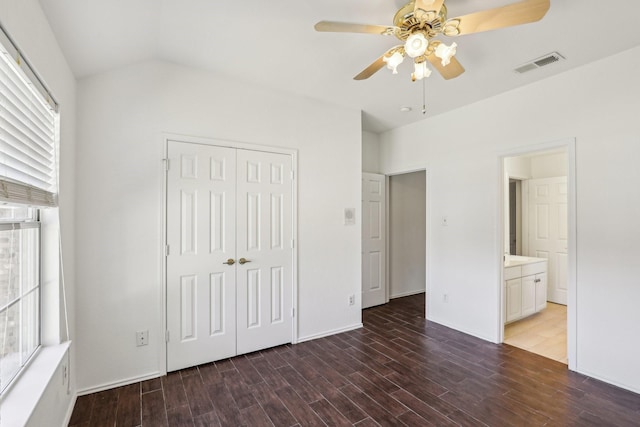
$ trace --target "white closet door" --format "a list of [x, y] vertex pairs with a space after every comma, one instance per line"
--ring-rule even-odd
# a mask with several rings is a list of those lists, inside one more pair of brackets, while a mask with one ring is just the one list
[[548, 288], [547, 299], [552, 302], [567, 305], [567, 272], [568, 258], [567, 254], [568, 242], [567, 178], [563, 177], [550, 178], [529, 180], [529, 256], [544, 258], [548, 259], [548, 267], [547, 284]]
[[169, 336], [167, 347], [167, 369], [171, 371], [236, 355], [236, 265], [223, 264], [229, 259], [235, 259], [236, 149], [171, 141], [168, 145], [169, 170], [167, 176], [167, 241], [169, 248], [166, 267], [167, 297], [167, 325]]
[[386, 269], [385, 248], [386, 242], [385, 237], [386, 233], [385, 214], [385, 176], [380, 174], [363, 173], [362, 184], [362, 309], [386, 303]]
[[[237, 266], [237, 350], [240, 354], [291, 342], [292, 332], [292, 194], [291, 157], [287, 155], [244, 150], [238, 150], [237, 159], [238, 170], [237, 193], [237, 255], [239, 262]], [[249, 262], [242, 265], [242, 257]]]

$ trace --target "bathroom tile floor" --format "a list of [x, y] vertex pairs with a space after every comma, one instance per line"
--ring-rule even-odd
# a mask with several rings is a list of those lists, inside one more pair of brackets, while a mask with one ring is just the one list
[[504, 341], [505, 343], [554, 360], [567, 364], [567, 321], [566, 306], [549, 302], [546, 309], [527, 318], [505, 325]]

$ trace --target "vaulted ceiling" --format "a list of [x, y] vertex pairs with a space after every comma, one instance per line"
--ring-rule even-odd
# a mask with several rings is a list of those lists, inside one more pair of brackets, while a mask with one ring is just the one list
[[[313, 25], [321, 20], [390, 25], [397, 9], [408, 1], [396, 0], [244, 0], [39, 0], [76, 77], [82, 78], [140, 61], [158, 59], [208, 70], [229, 78], [363, 110], [363, 129], [378, 132], [423, 119], [422, 108], [423, 84], [410, 80], [411, 66], [405, 62], [394, 76], [385, 68], [367, 80], [356, 81], [352, 78], [398, 41], [392, 36], [339, 33], [317, 33]], [[606, 57], [640, 44], [637, 19], [640, 14], [640, 2], [628, 0], [551, 0], [551, 9], [540, 22], [488, 32], [462, 36], [455, 39], [458, 46], [456, 57], [467, 71], [459, 77], [446, 81], [435, 72], [425, 82], [427, 117], [460, 107]], [[447, 0], [446, 4], [451, 17], [512, 3], [516, 0]], [[566, 60], [522, 74], [513, 71], [516, 67], [555, 51], [559, 52]], [[412, 112], [399, 112], [402, 106], [412, 107]], [[615, 79], [615, 69], [611, 69], [611, 78]]]

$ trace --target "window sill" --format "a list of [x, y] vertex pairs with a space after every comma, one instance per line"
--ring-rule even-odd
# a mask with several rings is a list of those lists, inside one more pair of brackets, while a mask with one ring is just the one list
[[[42, 347], [34, 359], [15, 382], [5, 393], [1, 398], [0, 411], [0, 417], [3, 426], [21, 426], [26, 425], [41, 399], [68, 351], [71, 341], [57, 345]], [[65, 386], [68, 379], [68, 376], [60, 380]]]

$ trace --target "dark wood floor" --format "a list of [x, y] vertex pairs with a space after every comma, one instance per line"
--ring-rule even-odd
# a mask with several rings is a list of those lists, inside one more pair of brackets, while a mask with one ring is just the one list
[[75, 426], [315, 426], [436, 425], [543, 426], [640, 426], [640, 396], [569, 371], [564, 365], [507, 345], [495, 345], [424, 320], [424, 295], [395, 299], [387, 305], [363, 311], [365, 328], [301, 344], [284, 346], [172, 373], [165, 377], [77, 398], [70, 425]]

